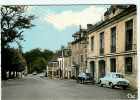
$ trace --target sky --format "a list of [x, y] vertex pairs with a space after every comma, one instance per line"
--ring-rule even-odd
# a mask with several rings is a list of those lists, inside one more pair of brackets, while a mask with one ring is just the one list
[[73, 39], [72, 34], [73, 34], [79, 30], [79, 25], [83, 26], [82, 27], [82, 28], [86, 28], [87, 24], [94, 24], [101, 20], [103, 17], [103, 15], [106, 10], [109, 6], [110, 5], [68, 5], [54, 6], [50, 5], [52, 6], [29, 6], [26, 12], [28, 14], [35, 15], [36, 18], [31, 22], [35, 25], [35, 26], [30, 29], [25, 30], [24, 33], [24, 37], [25, 41], [23, 42], [22, 43], [23, 48], [23, 52], [26, 52], [31, 50], [32, 49], [37, 48], [53, 50], [54, 51], [60, 49], [62, 45], [67, 46], [67, 43], [73, 41]]

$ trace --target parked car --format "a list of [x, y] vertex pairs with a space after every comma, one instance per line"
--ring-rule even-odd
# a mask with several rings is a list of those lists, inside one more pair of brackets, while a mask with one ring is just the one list
[[80, 72], [78, 76], [78, 81], [82, 81], [80, 82], [84, 84], [84, 82], [88, 80], [92, 80], [91, 74], [89, 73]]
[[37, 72], [33, 72], [32, 75], [37, 75]]
[[40, 77], [44, 77], [45, 75], [45, 73], [38, 73], [36, 76]]
[[112, 88], [116, 87], [114, 86], [123, 87], [121, 88], [126, 89], [129, 85], [129, 81], [125, 79], [123, 75], [119, 73], [111, 72], [113, 73], [109, 73], [104, 77], [99, 79], [99, 83], [101, 86], [106, 85], [108, 85]]

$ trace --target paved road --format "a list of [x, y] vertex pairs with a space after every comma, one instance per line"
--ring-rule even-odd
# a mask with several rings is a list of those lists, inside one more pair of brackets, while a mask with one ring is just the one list
[[34, 77], [28, 76], [28, 77], [21, 79], [17, 80], [13, 80], [3, 81], [2, 84], [2, 100], [109, 100], [128, 99], [126, 95], [130, 92], [128, 90], [114, 89], [107, 88], [103, 87], [100, 87], [96, 85], [88, 85], [78, 84], [73, 80], [51, 80], [46, 78]]

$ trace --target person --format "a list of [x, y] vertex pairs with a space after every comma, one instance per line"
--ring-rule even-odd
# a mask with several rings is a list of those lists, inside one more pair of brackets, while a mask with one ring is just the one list
[[75, 78], [74, 74], [71, 78], [74, 80]]

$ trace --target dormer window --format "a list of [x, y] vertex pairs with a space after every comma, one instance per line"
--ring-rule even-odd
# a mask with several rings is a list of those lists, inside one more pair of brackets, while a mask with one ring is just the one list
[[116, 10], [114, 7], [112, 11], [113, 13], [114, 15]]
[[82, 31], [81, 33], [81, 37], [84, 37], [84, 33]]

